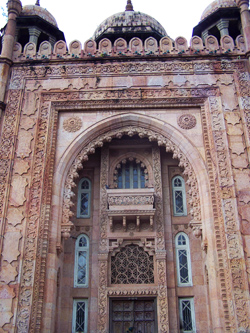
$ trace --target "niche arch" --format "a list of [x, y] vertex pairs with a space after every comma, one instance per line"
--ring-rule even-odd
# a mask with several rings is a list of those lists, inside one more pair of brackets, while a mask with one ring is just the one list
[[112, 187], [110, 188], [114, 188], [114, 181], [113, 177], [117, 164], [119, 164], [122, 160], [132, 158], [139, 160], [144, 164], [147, 170], [148, 176], [148, 186], [146, 187], [152, 187], [153, 185], [153, 171], [152, 166], [146, 157], [141, 154], [134, 152], [129, 152], [119, 156], [111, 163], [110, 167], [110, 171], [109, 175], [110, 183]]

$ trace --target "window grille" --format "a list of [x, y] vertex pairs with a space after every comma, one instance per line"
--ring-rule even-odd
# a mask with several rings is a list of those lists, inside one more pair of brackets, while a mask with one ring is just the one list
[[189, 241], [188, 237], [185, 233], [181, 232], [176, 235], [175, 242], [176, 252], [177, 270], [178, 286], [191, 286], [192, 284], [191, 264], [190, 257]]
[[76, 243], [75, 252], [75, 261], [74, 282], [74, 286], [77, 287], [87, 287], [88, 285], [89, 255], [89, 241], [86, 235], [80, 235], [77, 239]]
[[154, 267], [153, 256], [151, 256], [142, 248], [137, 245], [128, 245], [123, 248], [117, 253], [111, 257], [111, 284], [149, 284], [154, 283]]
[[91, 183], [87, 178], [83, 178], [79, 183], [78, 190], [78, 198], [77, 213], [77, 217], [80, 218], [89, 218], [90, 216], [90, 210], [91, 190]]
[[72, 328], [72, 332], [75, 333], [87, 333], [88, 306], [88, 300], [86, 299], [80, 299], [78, 300], [74, 300], [73, 305], [73, 311]]
[[181, 176], [177, 176], [172, 179], [173, 200], [174, 216], [183, 216], [187, 215], [186, 201], [186, 197], [185, 184], [184, 180]]
[[134, 188], [144, 188], [148, 185], [147, 180], [148, 182], [148, 172], [144, 164], [139, 160], [132, 157], [131, 158], [122, 160], [117, 166], [114, 173], [114, 183], [116, 188], [122, 188], [127, 189]]
[[180, 320], [181, 332], [185, 333], [186, 332], [196, 332], [195, 323], [195, 318], [194, 305], [193, 298], [181, 298], [180, 297], [179, 302]]

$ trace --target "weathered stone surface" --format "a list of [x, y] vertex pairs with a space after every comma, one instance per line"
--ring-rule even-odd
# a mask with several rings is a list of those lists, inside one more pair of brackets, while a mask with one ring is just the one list
[[7, 216], [8, 223], [12, 225], [14, 227], [19, 224], [23, 222], [22, 221], [24, 217], [22, 212], [23, 211], [17, 208], [9, 208]]
[[14, 168], [16, 174], [22, 175], [28, 171], [30, 167], [28, 161], [26, 161], [22, 159], [19, 159], [15, 161]]
[[26, 132], [27, 131], [22, 131], [22, 133], [18, 140], [18, 143], [17, 156], [22, 158], [24, 157], [28, 157], [31, 152], [31, 148], [30, 147], [32, 139], [33, 141], [33, 137], [32, 133]]
[[7, 265], [1, 268], [0, 275], [0, 280], [1, 282], [5, 282], [7, 284], [11, 283], [9, 282], [14, 282], [17, 275], [18, 274], [15, 268], [9, 264], [7, 264]]
[[23, 119], [21, 123], [21, 128], [27, 131], [28, 130], [33, 128], [35, 123], [35, 120], [29, 117], [27, 117]]
[[27, 179], [24, 177], [18, 176], [14, 176], [12, 182], [11, 187], [10, 203], [11, 205], [16, 207], [20, 206], [24, 203], [26, 199], [25, 194], [25, 189], [28, 184]]
[[20, 253], [18, 249], [19, 245], [19, 240], [20, 240], [22, 236], [21, 233], [16, 231], [17, 232], [9, 232], [5, 233], [4, 240], [4, 246], [2, 254], [4, 260], [8, 261], [10, 263], [15, 260], [17, 260], [17, 259], [20, 254]]

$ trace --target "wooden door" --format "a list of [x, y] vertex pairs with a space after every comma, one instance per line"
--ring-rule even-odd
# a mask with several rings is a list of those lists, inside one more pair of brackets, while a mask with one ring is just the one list
[[111, 321], [110, 319], [111, 331], [113, 333], [156, 333], [155, 306], [155, 299], [137, 299], [135, 300], [111, 300]]

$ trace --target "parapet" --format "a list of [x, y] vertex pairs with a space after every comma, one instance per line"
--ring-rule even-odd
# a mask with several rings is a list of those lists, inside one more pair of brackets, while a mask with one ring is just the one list
[[26, 44], [23, 50], [21, 44], [16, 43], [14, 48], [13, 57], [13, 62], [22, 62], [26, 60], [31, 60], [76, 59], [105, 58], [114, 57], [165, 56], [194, 56], [217, 55], [241, 55], [245, 53], [245, 45], [244, 38], [241, 34], [234, 40], [228, 35], [222, 37], [219, 43], [216, 37], [210, 35], [205, 40], [205, 45], [200, 37], [196, 36], [192, 37], [189, 46], [185, 37], [177, 37], [174, 41], [169, 37], [164, 37], [158, 42], [155, 38], [151, 37], [147, 38], [144, 43], [141, 39], [136, 37], [131, 39], [129, 43], [123, 38], [119, 38], [112, 43], [108, 38], [101, 39], [98, 44], [92, 39], [85, 41], [83, 48], [80, 41], [76, 40], [72, 41], [68, 48], [65, 42], [61, 40], [55, 43], [54, 48], [47, 40], [42, 43], [37, 51], [35, 43], [30, 42]]

